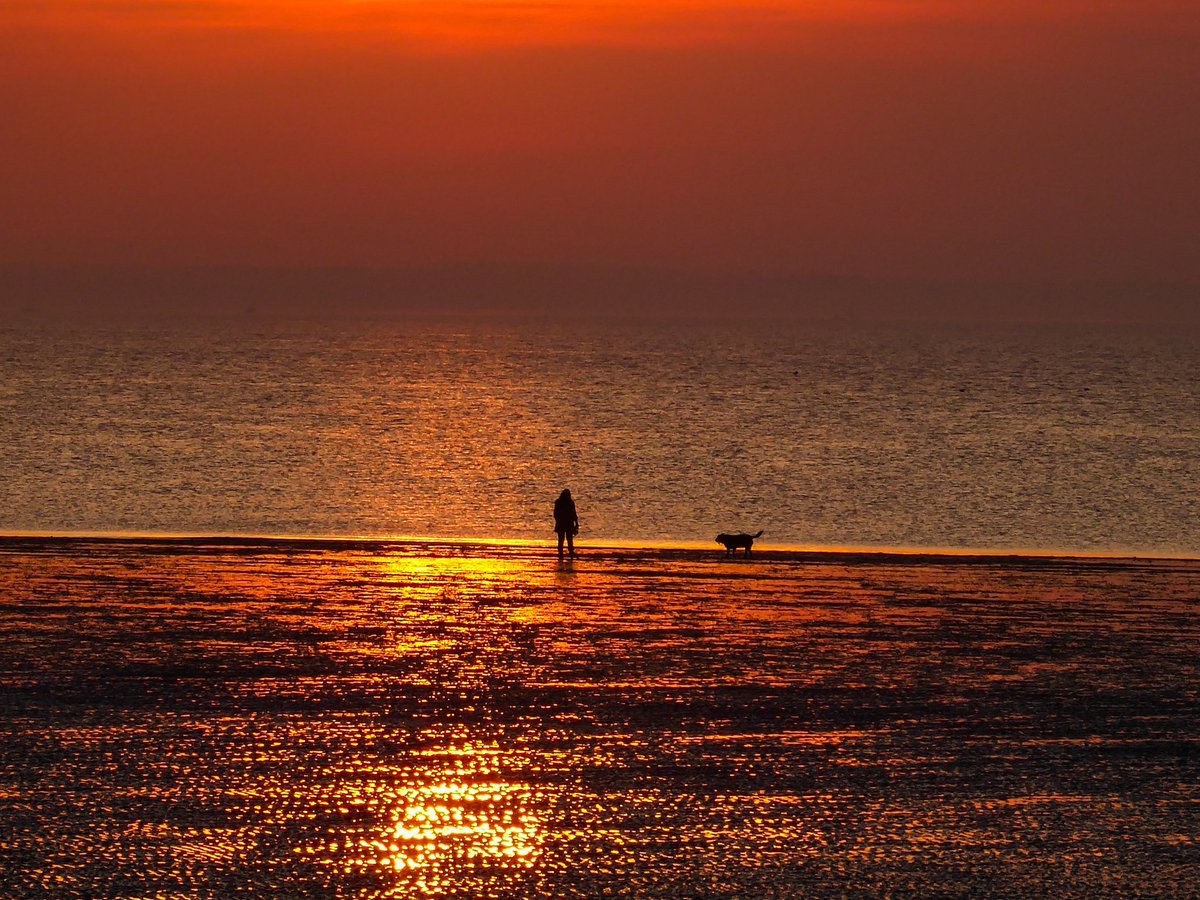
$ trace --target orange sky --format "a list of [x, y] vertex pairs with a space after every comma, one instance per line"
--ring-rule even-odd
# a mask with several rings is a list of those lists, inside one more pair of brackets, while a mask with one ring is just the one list
[[997, 2], [978, 0], [879, 0], [760, 2], [392, 2], [388, 0], [272, 0], [260, 2], [18, 0], [0, 3], [0, 264], [407, 266], [464, 262], [652, 268], [887, 279], [1046, 280], [1200, 283], [1200, 166], [1200, 52], [1200, 8], [1193, 2]]

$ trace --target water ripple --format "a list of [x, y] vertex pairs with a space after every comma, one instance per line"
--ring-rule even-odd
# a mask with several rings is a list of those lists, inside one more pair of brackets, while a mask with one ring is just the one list
[[901, 559], [772, 554], [736, 565], [701, 552], [596, 551], [565, 567], [537, 548], [399, 544], [192, 544], [6, 541], [0, 557], [0, 895], [20, 897], [482, 897], [938, 895], [1184, 896], [1200, 881], [1200, 564], [1184, 562]]

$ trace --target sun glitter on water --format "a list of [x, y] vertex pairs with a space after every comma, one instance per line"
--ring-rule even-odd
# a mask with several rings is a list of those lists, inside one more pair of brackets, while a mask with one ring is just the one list
[[357, 851], [336, 862], [349, 871], [391, 872], [395, 883], [379, 897], [446, 894], [460, 880], [465, 869], [483, 880], [534, 868], [542, 852], [544, 825], [537, 811], [543, 802], [532, 785], [503, 779], [504, 754], [499, 747], [469, 744], [427, 750], [420, 754], [426, 762], [407, 783], [398, 785], [390, 820], [376, 836], [362, 836], [357, 842]]

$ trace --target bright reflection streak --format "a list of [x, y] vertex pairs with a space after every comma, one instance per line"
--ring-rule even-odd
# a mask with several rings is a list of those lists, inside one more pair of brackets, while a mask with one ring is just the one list
[[[504, 772], [524, 762], [518, 756], [507, 754], [494, 745], [468, 743], [420, 752], [416, 766], [401, 771], [402, 783], [386, 793], [394, 808], [378, 831], [356, 834], [353, 828], [333, 837], [326, 848], [325, 865], [353, 872], [371, 872], [392, 884], [376, 897], [433, 896], [448, 894], [459, 884], [487, 882], [491, 878], [510, 879], [517, 873], [534, 869], [543, 850], [545, 824], [539, 811], [545, 808], [547, 798], [528, 783], [506, 779]], [[350, 845], [350, 854], [331, 854], [327, 852]]]
[[402, 580], [441, 577], [504, 578], [510, 580], [530, 574], [532, 568], [528, 561], [516, 559], [425, 556], [388, 556], [379, 559], [381, 569], [388, 575]]

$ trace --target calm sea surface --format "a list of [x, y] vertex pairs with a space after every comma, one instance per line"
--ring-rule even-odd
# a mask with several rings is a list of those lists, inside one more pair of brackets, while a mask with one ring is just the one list
[[1200, 562], [823, 556], [774, 553], [732, 562], [709, 550], [595, 550], [563, 566], [544, 548], [417, 544], [198, 544], [15, 542], [0, 542], [0, 896], [22, 898], [495, 898], [904, 896], [1039, 897], [1197, 897], [1200, 873]]
[[248, 323], [155, 327], [9, 325], [0, 330], [0, 531], [351, 535], [549, 538], [553, 497], [568, 485], [579, 503], [585, 541], [709, 541], [718, 530], [765, 530], [764, 545], [1019, 549], [1200, 555], [1200, 340], [1197, 336], [1119, 332], [811, 329], [680, 329], [417, 324], [269, 325]]

